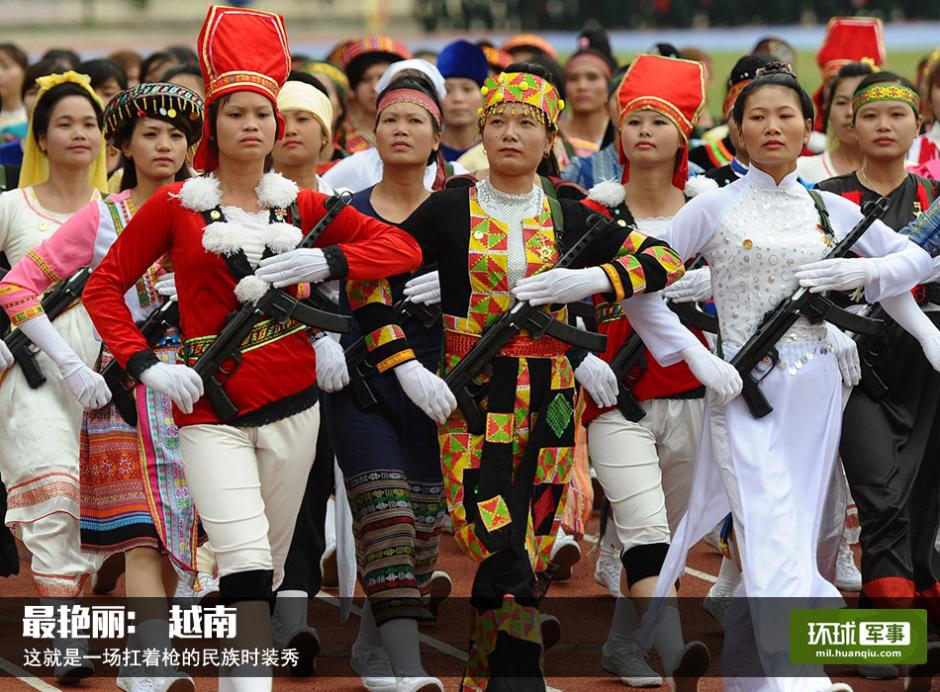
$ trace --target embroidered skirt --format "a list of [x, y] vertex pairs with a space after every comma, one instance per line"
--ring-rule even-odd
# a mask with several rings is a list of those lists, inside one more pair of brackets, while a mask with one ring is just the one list
[[[113, 404], [85, 414], [81, 434], [81, 533], [83, 550], [100, 555], [108, 555], [139, 547], [152, 547], [168, 554], [178, 566], [194, 571], [198, 524], [180, 456], [179, 431], [174, 423], [171, 399], [138, 384], [134, 393], [139, 422], [137, 428], [128, 426]], [[161, 361], [172, 364], [176, 362], [179, 339], [177, 334], [170, 332], [155, 350]], [[113, 359], [105, 348], [100, 359], [99, 372]]]

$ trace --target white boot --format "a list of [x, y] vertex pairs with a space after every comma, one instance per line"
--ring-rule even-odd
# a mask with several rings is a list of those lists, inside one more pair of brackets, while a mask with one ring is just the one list
[[861, 590], [862, 586], [862, 576], [856, 565], [853, 552], [845, 540], [841, 541], [839, 548], [837, 560], [835, 586], [842, 591], [857, 592]]

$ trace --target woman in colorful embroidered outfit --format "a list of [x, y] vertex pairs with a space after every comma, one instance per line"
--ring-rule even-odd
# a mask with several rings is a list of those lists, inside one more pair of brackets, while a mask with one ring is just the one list
[[[720, 374], [706, 399], [705, 443], [700, 447], [688, 510], [674, 535], [654, 596], [663, 597], [682, 571], [688, 550], [731, 509], [743, 568], [743, 582], [737, 594], [751, 597], [731, 607], [724, 619], [726, 684], [738, 689], [832, 690], [821, 666], [797, 666], [790, 662], [789, 642], [779, 624], [779, 602], [765, 597], [803, 598], [813, 603], [840, 598], [837, 589], [819, 572], [816, 545], [823, 523], [822, 509], [834, 468], [841, 421], [842, 383], [856, 380], [840, 331], [801, 317], [777, 346], [779, 361], [756, 376], [774, 411], [762, 418], [754, 418], [740, 398], [741, 379], [730, 364], [716, 362]], [[906, 323], [940, 366], [940, 333], [910, 319], [910, 287], [932, 273], [930, 256], [877, 221], [854, 247], [865, 258], [823, 260], [830, 247], [862, 218], [857, 207], [835, 195], [810, 193], [797, 181], [796, 160], [810, 132], [813, 111], [810, 99], [791, 73], [771, 65], [740, 94], [732, 112], [752, 162], [747, 174], [735, 183], [693, 200], [675, 216], [665, 236], [691, 258], [701, 252], [710, 264], [713, 296], [719, 313], [723, 358], [732, 358], [758, 327], [766, 312], [801, 286], [817, 291], [866, 287], [868, 299], [877, 300]], [[678, 362], [702, 346], [661, 301], [642, 299], [625, 304], [625, 312], [651, 352], [662, 365]], [[640, 637], [645, 645], [663, 603], [657, 602], [648, 611]], [[756, 640], [758, 662], [738, 654]], [[768, 226], [754, 227], [755, 216], [768, 220]]]
[[[861, 374], [861, 385], [855, 388], [844, 411], [840, 450], [851, 491], [857, 503], [861, 526], [862, 568], [862, 607], [913, 607], [917, 598], [926, 598], [929, 621], [935, 625], [940, 613], [937, 606], [940, 589], [932, 563], [940, 502], [940, 467], [934, 462], [940, 452], [940, 379], [915, 338], [893, 322], [865, 360], [873, 365]], [[860, 205], [884, 195], [892, 201], [883, 221], [890, 227], [899, 231], [928, 209], [940, 192], [940, 183], [905, 172], [906, 155], [919, 127], [918, 94], [908, 81], [886, 71], [865, 78], [854, 94], [854, 120], [865, 161], [857, 172], [825, 181], [818, 187]], [[928, 320], [940, 325], [940, 296], [934, 283], [927, 283], [914, 292]], [[883, 679], [898, 675], [896, 666], [863, 666], [862, 675]]]
[[[80, 551], [79, 443], [83, 405], [75, 398], [84, 388], [84, 380], [97, 355], [99, 346], [84, 308], [78, 303], [57, 318], [56, 327], [70, 349], [57, 361], [40, 352], [35, 358], [47, 381], [38, 389], [30, 389], [19, 366], [4, 373], [0, 390], [0, 473], [10, 495], [6, 523], [14, 529], [30, 551], [35, 586], [41, 597], [74, 597], [82, 594], [86, 574], [93, 568]], [[23, 140], [24, 160], [19, 189], [0, 194], [0, 249], [14, 265], [26, 257], [55, 281], [69, 277], [57, 275], [33, 249], [49, 236], [74, 213], [99, 197], [106, 187], [104, 150], [101, 142], [102, 107], [86, 76], [68, 72], [37, 79], [39, 90], [27, 137]], [[38, 305], [11, 299], [9, 286], [0, 290], [4, 305], [16, 324], [36, 315]]]
[[[412, 286], [423, 294], [435, 292], [436, 276], [433, 266], [423, 268], [421, 276], [406, 285], [407, 275], [379, 281], [347, 281], [342, 299], [343, 311], [353, 313], [357, 326], [341, 340], [346, 348], [363, 338], [366, 351], [366, 375], [353, 375], [364, 380], [326, 397], [324, 410], [352, 510], [359, 579], [368, 599], [350, 661], [366, 688], [393, 684], [396, 676], [405, 680], [399, 690], [442, 689], [440, 682], [424, 673], [419, 650], [417, 621], [430, 619], [428, 597], [448, 595], [451, 584], [446, 574], [433, 572], [438, 557], [438, 540], [445, 513], [440, 462], [435, 421], [444, 422], [457, 403], [444, 382], [433, 373], [440, 359], [441, 331], [439, 323], [428, 325], [396, 315], [393, 307]], [[353, 204], [360, 212], [388, 223], [402, 223], [430, 194], [423, 185], [425, 165], [436, 158], [440, 142], [441, 108], [433, 89], [422, 77], [398, 77], [379, 95], [375, 128], [376, 148], [383, 161], [383, 180], [355, 195]], [[364, 384], [373, 392], [378, 404], [367, 408], [359, 405], [354, 387]]]
[[[224, 425], [208, 400], [202, 400], [202, 380], [191, 368], [240, 303], [256, 300], [274, 285], [278, 287], [345, 277], [373, 279], [414, 269], [420, 262], [420, 249], [405, 233], [349, 210], [343, 210], [320, 240], [321, 248], [297, 250], [296, 245], [324, 214], [326, 197], [264, 170], [266, 159], [284, 126], [276, 107], [277, 93], [289, 73], [290, 60], [283, 20], [278, 14], [211, 7], [199, 38], [200, 58], [207, 88], [208, 117], [195, 165], [208, 174], [159, 190], [138, 212], [95, 271], [85, 292], [98, 331], [128, 375], [174, 400], [174, 420], [180, 428], [181, 453], [194, 502], [215, 552], [223, 601], [238, 605], [236, 648], [271, 646], [269, 604], [283, 576], [283, 565], [314, 454], [318, 423], [315, 350], [307, 342], [307, 327], [290, 319], [282, 324], [263, 319], [244, 340], [239, 366], [223, 383], [239, 413]], [[173, 263], [180, 302], [180, 325], [186, 340], [180, 353], [184, 364], [161, 363], [134, 324], [122, 295], [152, 263], [167, 253]], [[223, 689], [255, 690], [271, 688], [270, 671], [263, 668], [253, 677], [222, 675]], [[281, 221], [290, 217], [299, 227]], [[300, 287], [287, 290], [298, 296]]]
[[[196, 521], [179, 454], [178, 430], [165, 422], [172, 419], [171, 399], [141, 387], [136, 400], [139, 428], [125, 421], [114, 405], [90, 408], [111, 395], [99, 374], [113, 359], [105, 346], [94, 373], [86, 373], [87, 388], [77, 394], [86, 411], [82, 426], [81, 449], [81, 548], [100, 557], [124, 553], [127, 566], [126, 593], [129, 598], [165, 598], [162, 572], [171, 566], [160, 557], [163, 552], [183, 570], [195, 570]], [[185, 161], [187, 147], [197, 142], [202, 130], [202, 99], [183, 87], [167, 84], [145, 84], [119, 94], [109, 102], [105, 115], [105, 138], [125, 156], [124, 191], [84, 208], [18, 263], [0, 284], [0, 305], [9, 306], [11, 317], [24, 310], [32, 314], [17, 326], [51, 358], [78, 357], [41, 311], [40, 296], [57, 277], [69, 277], [84, 266], [96, 267], [138, 208], [160, 186], [189, 176]], [[137, 283], [136, 290], [128, 294], [129, 308], [137, 321], [144, 319], [163, 302], [161, 293], [173, 292], [172, 277], [158, 261]], [[140, 648], [166, 648], [169, 644], [166, 619], [146, 622], [145, 613], [138, 612], [137, 637]], [[166, 335], [157, 351], [163, 361], [174, 363], [180, 340], [174, 330]], [[124, 669], [117, 686], [130, 690], [136, 683]], [[159, 678], [159, 670], [151, 669], [147, 673]]]
[[[533, 300], [535, 304], [566, 303], [603, 291], [611, 301], [662, 288], [684, 272], [678, 257], [661, 242], [614, 226], [589, 248], [581, 269], [551, 269], [561, 256], [586, 230], [589, 210], [575, 202], [550, 200], [536, 182], [536, 168], [551, 152], [563, 103], [551, 84], [531, 66], [524, 72], [504, 73], [486, 83], [479, 123], [490, 161], [490, 177], [470, 188], [446, 190], [432, 195], [403, 225], [418, 239], [430, 260], [438, 260], [444, 325], [444, 373], [470, 351], [483, 332], [518, 300]], [[535, 339], [522, 332], [493, 359], [485, 408], [486, 434], [470, 434], [463, 414], [456, 410], [439, 429], [445, 492], [458, 543], [479, 564], [471, 599], [471, 651], [463, 682], [466, 689], [497, 689], [513, 678], [525, 678], [533, 688], [543, 689], [539, 603], [550, 581], [549, 558], [564, 508], [573, 455], [574, 429], [574, 378], [566, 344], [548, 337]], [[565, 308], [551, 314], [565, 320]]]
[[[704, 411], [704, 388], [684, 362], [663, 369], [648, 355], [646, 368], [633, 383], [624, 383], [646, 412], [639, 420], [629, 420], [617, 407], [618, 380], [608, 364], [634, 333], [618, 303], [610, 304], [595, 296], [599, 331], [608, 337], [607, 350], [600, 356], [588, 355], [574, 373], [589, 395], [583, 422], [587, 428], [591, 462], [611, 504], [611, 521], [619, 546], [630, 598], [618, 598], [610, 634], [603, 650], [602, 667], [633, 686], [659, 685], [662, 681], [646, 663], [632, 635], [638, 625], [637, 606], [651, 595], [668, 548], [671, 534], [686, 511]], [[611, 181], [594, 186], [585, 204], [609, 216], [625, 219], [632, 227], [659, 237], [686, 200], [683, 190], [691, 196], [696, 186], [688, 182], [688, 138], [704, 103], [704, 69], [701, 63], [643, 54], [631, 66], [618, 91], [620, 120], [618, 148], [624, 168], [621, 184]], [[681, 683], [692, 688], [708, 666], [709, 652], [700, 641], [684, 645], [678, 611], [671, 608], [660, 627], [655, 644], [668, 676], [687, 679]], [[695, 180], [706, 189], [717, 189], [717, 184], [703, 178]], [[709, 358], [701, 332], [695, 332], [701, 342], [701, 357]], [[680, 287], [685, 277], [669, 289]]]

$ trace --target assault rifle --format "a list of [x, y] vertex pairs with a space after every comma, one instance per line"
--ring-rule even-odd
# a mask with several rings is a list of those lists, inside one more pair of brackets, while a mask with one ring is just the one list
[[[729, 362], [738, 370], [743, 382], [742, 396], [754, 418], [761, 418], [769, 414], [773, 409], [761, 391], [753, 373], [754, 369], [768, 357], [773, 365], [778, 361], [777, 343], [801, 316], [807, 317], [811, 323], [817, 324], [826, 320], [839, 327], [856, 333], [877, 336], [884, 329], [883, 321], [869, 319], [851, 313], [839, 307], [824, 295], [811, 293], [808, 288], [800, 287], [789, 297], [784, 299], [773, 309], [767, 313], [758, 329]], [[847, 235], [832, 248], [825, 259], [843, 258], [873, 223], [883, 215], [891, 201], [883, 197], [863, 208], [864, 216]], [[824, 216], [824, 225], [828, 225], [828, 219]]]
[[[112, 360], [104, 369], [101, 374], [112, 394], [112, 402], [126, 423], [135, 428], [138, 423], [138, 416], [132, 387], [128, 385], [128, 379], [125, 371], [116, 360]], [[179, 316], [179, 308], [176, 300], [168, 300], [158, 309], [152, 312], [139, 326], [140, 331], [150, 346], [155, 346], [164, 335], [169, 327], [178, 326]]]
[[[635, 422], [641, 420], [645, 415], [645, 411], [636, 399], [630, 388], [637, 378], [630, 376], [634, 369], [645, 364], [644, 358], [645, 346], [639, 334], [635, 330], [613, 357], [609, 364], [617, 378], [618, 388], [617, 407], [626, 419]], [[679, 316], [684, 325], [713, 333], [718, 333], [718, 321], [716, 317], [700, 310], [692, 303], [677, 303], [671, 300], [666, 300], [666, 305]], [[699, 257], [688, 267], [690, 271], [704, 266], [704, 257]]]
[[[369, 353], [363, 336], [351, 345], [344, 352], [350, 376], [350, 383], [358, 405], [363, 410], [367, 410], [377, 404], [377, 399], [366, 379], [374, 369], [368, 358]], [[394, 322], [400, 325], [412, 320], [427, 328], [432, 327], [440, 321], [441, 315], [440, 305], [428, 305], [417, 303], [402, 297], [394, 306]]]
[[[61, 282], [52, 292], [45, 296], [41, 302], [43, 311], [50, 321], [62, 314], [73, 302], [80, 299], [90, 274], [90, 268], [84, 267], [68, 279]], [[38, 388], [45, 383], [46, 379], [35, 360], [36, 350], [29, 338], [19, 329], [14, 329], [2, 338], [19, 365], [29, 386], [34, 389]]]
[[[853, 337], [857, 343], [862, 373], [861, 383], [871, 398], [878, 400], [886, 395], [889, 389], [873, 367], [882, 354], [881, 349], [887, 345], [884, 339], [857, 334]], [[929, 253], [933, 257], [940, 255], [940, 203], [935, 203], [900, 230], [899, 234], [906, 237]], [[876, 304], [868, 311], [867, 316], [872, 319], [885, 319], [886, 313], [881, 304]], [[928, 284], [926, 287], [927, 301], [936, 303], [940, 302], [937, 295], [939, 287], [935, 284]]]
[[[228, 421], [237, 416], [238, 410], [225, 391], [223, 379], [233, 375], [242, 361], [241, 346], [259, 319], [266, 317], [279, 323], [293, 319], [306, 325], [333, 332], [345, 333], [351, 329], [351, 318], [319, 309], [292, 296], [288, 292], [272, 287], [257, 301], [243, 303], [240, 309], [230, 314], [221, 330], [205, 351], [199, 357], [193, 367], [203, 380], [206, 394], [221, 421]], [[325, 200], [326, 213], [296, 248], [311, 248], [318, 239], [339, 214], [352, 201], [352, 195], [345, 193]], [[230, 360], [235, 362], [227, 369], [225, 365]]]
[[[547, 335], [571, 345], [598, 352], [606, 348], [606, 336], [581, 330], [555, 319], [546, 311], [525, 301], [519, 301], [490, 326], [469, 351], [445, 377], [445, 381], [455, 395], [459, 406], [465, 417], [470, 433], [482, 434], [484, 427], [484, 416], [479, 403], [484, 387], [473, 387], [473, 379], [480, 375], [502, 348], [523, 329], [528, 330], [535, 339]], [[554, 267], [568, 268], [578, 263], [589, 244], [615, 224], [624, 228], [627, 224], [624, 219], [608, 220], [599, 215], [591, 215], [588, 220], [589, 228], [564, 254]]]

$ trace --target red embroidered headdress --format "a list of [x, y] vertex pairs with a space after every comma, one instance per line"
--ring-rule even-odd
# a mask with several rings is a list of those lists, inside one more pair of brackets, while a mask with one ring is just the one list
[[[283, 120], [277, 109], [277, 96], [291, 69], [291, 58], [283, 17], [274, 13], [213, 5], [209, 10], [198, 39], [199, 60], [206, 89], [205, 105], [207, 113], [210, 105], [224, 95], [240, 91], [252, 91], [268, 98], [274, 107], [278, 122], [277, 133], [278, 139], [283, 133]], [[194, 163], [198, 170], [213, 170], [218, 163], [216, 144], [210, 141], [210, 122], [206, 117], [204, 134], [197, 151]]]
[[[629, 115], [639, 110], [650, 109], [659, 112], [673, 122], [679, 130], [683, 140], [683, 146], [673, 179], [673, 185], [680, 189], [684, 189], [688, 174], [688, 139], [704, 105], [705, 97], [705, 76], [704, 67], [701, 62], [644, 54], [638, 56], [626, 73], [618, 91], [619, 111], [619, 122], [621, 126]], [[624, 155], [618, 134], [617, 147], [621, 162], [624, 166], [622, 181], [627, 182], [629, 178], [629, 164]]]
[[828, 80], [836, 75], [844, 65], [854, 62], [869, 62], [875, 67], [882, 67], [886, 58], [882, 23], [880, 19], [867, 17], [833, 17], [828, 23], [826, 36], [817, 54], [817, 63], [822, 74], [823, 84], [813, 96], [816, 112], [815, 130], [825, 131], [826, 124], [822, 122], [823, 114], [823, 91]]

